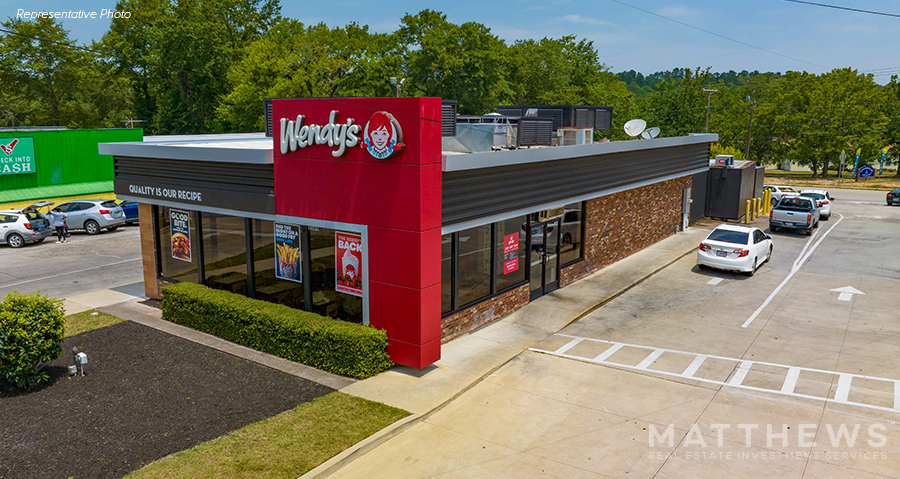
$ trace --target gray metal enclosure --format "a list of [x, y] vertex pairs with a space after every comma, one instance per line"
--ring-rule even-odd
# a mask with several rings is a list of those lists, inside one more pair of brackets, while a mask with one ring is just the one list
[[708, 186], [708, 179], [709, 171], [703, 171], [703, 172], [692, 175], [691, 200], [689, 223], [693, 224], [700, 219], [706, 216], [706, 212], [708, 207], [708, 196], [707, 192]]
[[710, 168], [708, 175], [708, 210], [706, 216], [714, 218], [730, 219], [737, 220], [746, 214], [746, 201], [754, 197], [756, 174], [755, 162], [742, 168]]

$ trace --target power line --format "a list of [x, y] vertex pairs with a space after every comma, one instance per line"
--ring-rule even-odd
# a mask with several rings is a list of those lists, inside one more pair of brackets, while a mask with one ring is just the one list
[[882, 12], [859, 9], [848, 7], [818, 3], [800, 0], [784, 0], [788, 2], [804, 4], [823, 7], [857, 12], [878, 15], [900, 18], [900, 14], [894, 14]]
[[619, 0], [609, 0], [615, 3], [655, 16], [702, 32], [761, 51], [799, 62], [818, 67], [827, 70], [827, 67], [779, 53], [769, 50], [735, 39], [707, 30], [695, 26], [687, 23], [634, 6]]

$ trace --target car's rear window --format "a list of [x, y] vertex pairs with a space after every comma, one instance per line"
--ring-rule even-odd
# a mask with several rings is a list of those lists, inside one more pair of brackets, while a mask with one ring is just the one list
[[806, 197], [814, 198], [818, 200], [826, 199], [824, 198], [826, 197], [822, 194], [812, 193], [802, 193], [801, 196]]
[[42, 216], [37, 213], [32, 211], [27, 211], [29, 212], [24, 212], [25, 216], [31, 221], [39, 220], [43, 219]]
[[717, 241], [738, 244], [744, 245], [748, 244], [749, 233], [736, 231], [722, 230], [714, 230], [707, 239], [711, 241]]
[[796, 193], [796, 190], [792, 188], [788, 187], [782, 187], [781, 190], [783, 192], [791, 192]]
[[794, 197], [783, 197], [777, 208], [781, 208], [799, 211], [812, 211], [812, 200], [804, 197], [792, 196]]
[[900, 188], [894, 188], [896, 189], [892, 190], [892, 193], [900, 193]]
[[102, 207], [107, 208], [113, 208], [119, 206], [114, 202], [116, 201], [109, 200], [111, 201], [106, 201], [102, 203], [101, 204]]

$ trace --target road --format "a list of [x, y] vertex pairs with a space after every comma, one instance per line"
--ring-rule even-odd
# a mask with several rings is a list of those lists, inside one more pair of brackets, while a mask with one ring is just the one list
[[[831, 220], [823, 221], [812, 237], [790, 232], [773, 233], [775, 253], [754, 277], [698, 268], [693, 252], [518, 356], [422, 422], [339, 471], [334, 478], [375, 477], [710, 477], [847, 478], [900, 477], [900, 284], [900, 207], [887, 207], [881, 192], [836, 190]], [[866, 294], [844, 295], [847, 286]]]
[[[125, 300], [130, 297], [143, 295], [143, 290], [139, 228], [135, 225], [119, 227], [115, 232], [104, 231], [94, 237], [80, 231], [74, 231], [66, 244], [55, 244], [55, 236], [48, 237], [43, 243], [27, 245], [18, 249], [0, 245], [0, 297], [13, 290], [32, 292], [40, 289], [42, 293], [61, 299], [86, 298], [105, 294], [109, 300]], [[87, 306], [96, 307], [108, 304], [108, 300], [97, 304], [86, 300]], [[85, 309], [75, 305], [67, 305], [67, 310]], [[113, 293], [103, 293], [109, 290]]]

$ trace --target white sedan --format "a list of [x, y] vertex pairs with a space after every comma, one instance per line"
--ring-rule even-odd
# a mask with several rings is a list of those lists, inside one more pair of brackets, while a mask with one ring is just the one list
[[715, 228], [699, 247], [697, 262], [698, 266], [706, 266], [724, 270], [742, 272], [752, 276], [761, 264], [769, 261], [773, 250], [772, 239], [758, 228], [724, 224]]
[[800, 193], [792, 187], [787, 186], [765, 185], [763, 189], [771, 191], [771, 203], [774, 207], [783, 196], [788, 196], [797, 195]]

